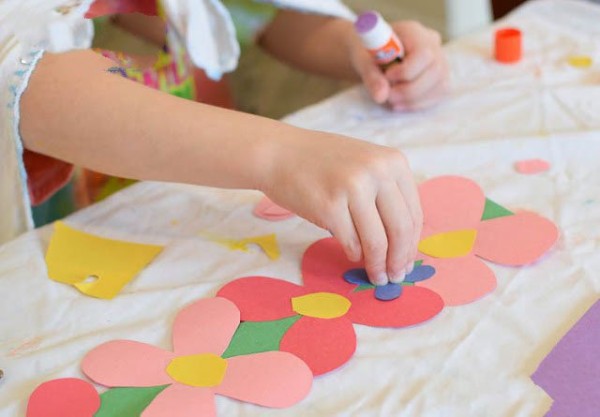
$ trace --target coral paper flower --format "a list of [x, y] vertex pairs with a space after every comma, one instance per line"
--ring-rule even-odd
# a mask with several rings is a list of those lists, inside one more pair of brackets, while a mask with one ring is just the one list
[[99, 408], [101, 403], [100, 397], [93, 386], [88, 382], [74, 378], [66, 378], [47, 381], [36, 388], [29, 398], [26, 417], [93, 417]]
[[243, 401], [270, 407], [288, 407], [303, 399], [309, 391], [312, 383], [312, 374], [304, 362], [289, 353], [276, 351], [245, 355], [225, 359], [221, 357], [239, 324], [240, 314], [234, 304], [224, 298], [210, 298], [201, 300], [184, 309], [177, 315], [173, 330], [173, 351], [168, 351], [146, 344], [127, 340], [112, 341], [99, 346], [86, 355], [82, 363], [83, 372], [96, 382], [109, 387], [144, 387], [168, 385], [150, 404], [142, 413], [142, 417], [186, 417], [215, 415], [214, 395], [219, 394]]
[[459, 305], [469, 303], [491, 292], [496, 286], [496, 278], [493, 272], [480, 258], [503, 265], [518, 266], [534, 262], [553, 246], [558, 236], [557, 227], [549, 220], [531, 212], [520, 212], [488, 220], [481, 220], [487, 201], [481, 189], [475, 182], [463, 177], [446, 176], [435, 178], [422, 183], [419, 188], [424, 217], [424, 227], [419, 246], [420, 256], [424, 265], [431, 265], [435, 270], [435, 275], [431, 278], [414, 285], [430, 289], [441, 295], [447, 305]]
[[404, 286], [401, 296], [390, 301], [379, 301], [373, 295], [373, 289], [358, 291], [357, 285], [344, 280], [344, 272], [362, 267], [361, 264], [348, 261], [339, 243], [334, 238], [326, 238], [316, 242], [308, 248], [304, 255], [302, 266], [304, 286], [273, 278], [263, 277], [248, 277], [238, 279], [226, 285], [219, 291], [218, 296], [232, 300], [240, 308], [242, 320], [256, 322], [269, 321], [292, 317], [298, 318], [281, 339], [280, 350], [293, 353], [307, 363], [315, 375], [326, 373], [342, 365], [350, 359], [356, 348], [356, 337], [352, 323], [381, 327], [403, 327], [417, 324], [432, 318], [442, 310], [444, 305], [439, 295], [425, 288], [414, 286]]

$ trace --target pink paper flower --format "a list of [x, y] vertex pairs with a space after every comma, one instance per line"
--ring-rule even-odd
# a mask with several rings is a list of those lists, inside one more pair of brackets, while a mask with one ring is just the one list
[[82, 363], [83, 372], [96, 382], [109, 387], [149, 387], [169, 384], [142, 413], [142, 417], [191, 417], [216, 415], [214, 395], [219, 394], [239, 400], [270, 407], [288, 407], [303, 399], [309, 392], [312, 382], [312, 375], [307, 365], [295, 356], [286, 352], [272, 351], [223, 359], [221, 355], [227, 347], [240, 322], [240, 312], [232, 302], [218, 297], [201, 300], [182, 310], [176, 317], [173, 332], [173, 351], [168, 351], [143, 343], [124, 340], [112, 341], [99, 346], [86, 355]]
[[447, 305], [459, 305], [469, 303], [491, 292], [496, 286], [496, 278], [493, 272], [480, 258], [503, 265], [520, 266], [534, 262], [553, 246], [558, 236], [558, 229], [552, 222], [534, 213], [524, 212], [482, 221], [486, 200], [481, 188], [474, 182], [463, 177], [445, 176], [425, 181], [419, 188], [424, 215], [424, 226], [419, 247], [420, 254], [419, 259], [423, 259], [423, 265], [431, 265], [435, 270], [435, 275], [426, 281], [418, 282], [414, 285], [433, 290], [441, 295]]

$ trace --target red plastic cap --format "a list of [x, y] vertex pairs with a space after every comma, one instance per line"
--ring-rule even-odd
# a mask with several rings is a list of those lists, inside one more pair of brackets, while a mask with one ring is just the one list
[[505, 28], [496, 31], [495, 36], [495, 59], [500, 62], [505, 63], [514, 63], [520, 61], [522, 54], [522, 34], [520, 30], [515, 28]]

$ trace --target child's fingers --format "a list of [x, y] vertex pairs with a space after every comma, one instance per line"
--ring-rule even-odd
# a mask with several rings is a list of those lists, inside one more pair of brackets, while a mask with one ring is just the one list
[[346, 205], [335, 211], [334, 215], [333, 223], [330, 230], [333, 235], [338, 241], [341, 244], [348, 259], [353, 262], [359, 262], [362, 257], [362, 252], [359, 238], [350, 214], [349, 208]]
[[432, 89], [416, 101], [411, 102], [402, 99], [398, 100], [393, 103], [390, 102], [391, 108], [396, 111], [416, 111], [425, 109], [431, 107], [442, 99], [447, 95], [448, 87], [448, 83], [446, 79], [442, 79]]
[[440, 80], [444, 79], [444, 72], [442, 63], [435, 63], [422, 73], [412, 82], [403, 82], [397, 83], [392, 86], [388, 102], [392, 105], [404, 103], [408, 104], [413, 102], [417, 102], [424, 97], [439, 84]]
[[388, 243], [387, 260], [387, 269], [388, 277], [391, 282], [399, 282], [403, 281], [407, 272], [407, 267], [413, 252], [414, 234], [415, 232], [412, 217], [401, 193], [396, 184], [392, 182], [382, 187], [377, 198], [377, 207], [385, 228]]
[[436, 57], [433, 51], [427, 47], [418, 49], [407, 55], [401, 63], [391, 66], [388, 71], [386, 71], [385, 76], [388, 81], [393, 83], [406, 82], [410, 82], [415, 80], [431, 66], [435, 63]]
[[364, 48], [356, 51], [353, 61], [354, 61], [354, 67], [373, 100], [378, 103], [383, 103], [387, 101], [389, 97], [390, 86], [385, 76], [380, 69], [374, 62], [372, 58]]
[[386, 269], [386, 257], [388, 246], [385, 230], [374, 200], [364, 196], [358, 196], [358, 198], [351, 200], [349, 205], [353, 221], [359, 236], [366, 270], [371, 282], [376, 285], [386, 285], [389, 280]]

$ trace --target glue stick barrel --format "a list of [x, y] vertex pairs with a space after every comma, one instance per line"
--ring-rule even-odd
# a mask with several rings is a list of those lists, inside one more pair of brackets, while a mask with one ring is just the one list
[[373, 11], [369, 11], [360, 15], [355, 23], [355, 28], [362, 41], [363, 44], [373, 57], [376, 62], [383, 70], [397, 62], [401, 62], [404, 57], [404, 47], [391, 27], [381, 16], [378, 12]]

